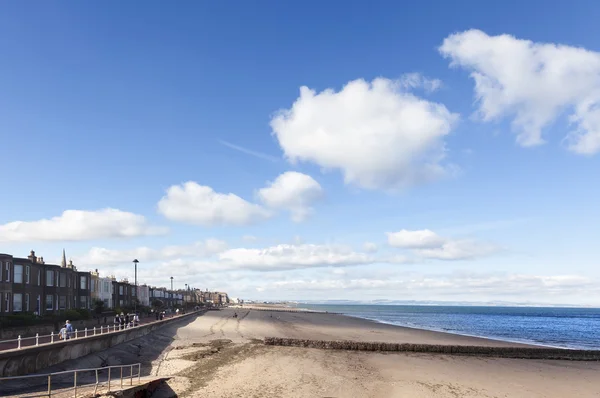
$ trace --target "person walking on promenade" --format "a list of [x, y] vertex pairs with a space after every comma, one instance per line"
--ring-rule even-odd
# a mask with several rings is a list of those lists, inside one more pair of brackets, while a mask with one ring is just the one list
[[140, 321], [139, 316], [137, 313], [134, 316], [134, 326], [138, 326]]
[[66, 339], [71, 339], [73, 336], [74, 330], [72, 325], [69, 320], [66, 320], [65, 329], [66, 327]]
[[115, 314], [114, 322], [115, 330], [120, 324], [120, 319], [118, 314]]
[[127, 327], [129, 326], [130, 322], [130, 316], [128, 312], [125, 316], [125, 323]]
[[66, 324], [60, 329], [59, 334], [59, 339], [64, 340], [68, 339], [67, 338]]
[[125, 318], [123, 313], [121, 313], [120, 316], [120, 329], [124, 329], [125, 325]]

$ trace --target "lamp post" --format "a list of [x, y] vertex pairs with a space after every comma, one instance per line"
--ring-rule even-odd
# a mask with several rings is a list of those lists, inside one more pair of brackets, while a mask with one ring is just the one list
[[171, 293], [170, 291], [171, 298], [170, 296], [171, 307], [173, 307], [173, 279], [175, 279], [171, 276], [170, 278], [171, 282]]
[[139, 262], [137, 259], [135, 259], [133, 260], [135, 272], [134, 277], [135, 292], [134, 307], [134, 314], [137, 314], [137, 302], [138, 298], [137, 283], [137, 266]]

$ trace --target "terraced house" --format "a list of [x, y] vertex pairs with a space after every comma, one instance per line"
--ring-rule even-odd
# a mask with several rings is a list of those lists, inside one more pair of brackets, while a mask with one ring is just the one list
[[0, 313], [4, 315], [14, 313], [28, 312], [40, 315], [50, 314], [61, 310], [81, 308], [89, 310], [90, 302], [90, 286], [91, 280], [90, 273], [78, 271], [71, 261], [67, 263], [64, 251], [61, 265], [47, 264], [42, 257], [37, 257], [32, 250], [27, 258], [20, 258], [5, 254], [0, 254], [1, 275], [0, 292], [2, 299], [0, 305]]

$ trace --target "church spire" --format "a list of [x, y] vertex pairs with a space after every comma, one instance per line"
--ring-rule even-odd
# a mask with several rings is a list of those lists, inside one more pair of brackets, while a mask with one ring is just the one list
[[61, 265], [64, 268], [66, 268], [67, 264], [66, 259], [65, 249], [63, 249]]

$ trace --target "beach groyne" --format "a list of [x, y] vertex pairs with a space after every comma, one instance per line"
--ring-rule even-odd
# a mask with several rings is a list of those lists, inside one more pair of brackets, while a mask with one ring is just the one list
[[268, 337], [264, 339], [264, 345], [323, 349], [357, 351], [384, 352], [407, 352], [454, 355], [503, 358], [530, 359], [589, 361], [600, 361], [600, 350], [579, 350], [538, 347], [504, 347], [482, 346], [454, 345], [417, 344], [401, 343], [370, 342], [350, 341], [330, 341]]

